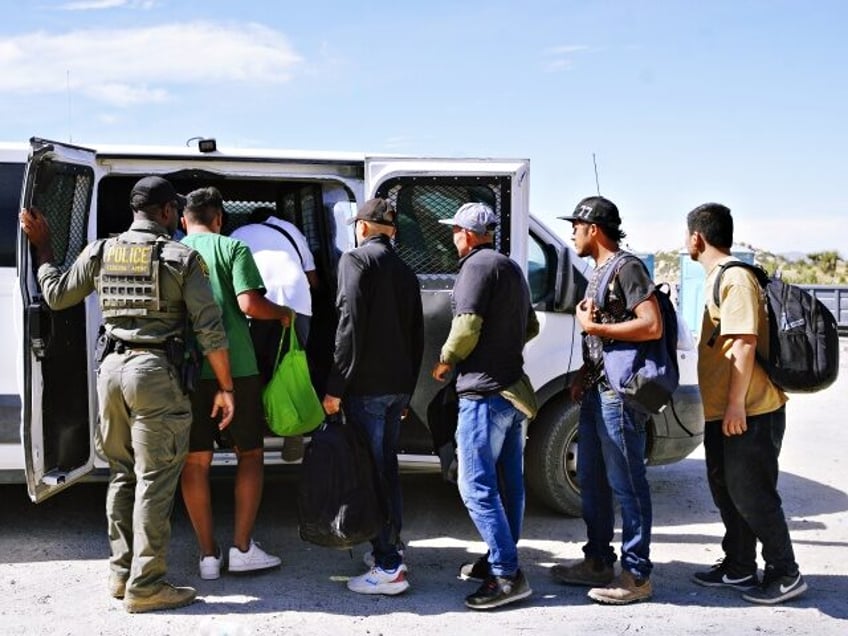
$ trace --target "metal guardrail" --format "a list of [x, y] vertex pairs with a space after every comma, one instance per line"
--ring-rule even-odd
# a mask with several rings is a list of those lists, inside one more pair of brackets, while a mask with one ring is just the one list
[[826, 306], [834, 315], [837, 321], [839, 332], [844, 335], [848, 335], [848, 285], [798, 285], [809, 292]]

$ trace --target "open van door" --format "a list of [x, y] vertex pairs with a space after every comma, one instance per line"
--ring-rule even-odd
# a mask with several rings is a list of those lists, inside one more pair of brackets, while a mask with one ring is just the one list
[[[36, 279], [38, 265], [26, 235], [18, 228], [17, 270], [22, 312], [20, 346], [18, 355], [19, 375], [22, 380], [22, 435], [28, 491], [32, 500], [39, 502], [78, 480], [93, 470], [92, 424], [96, 410], [86, 326], [87, 302], [61, 311], [52, 311], [47, 307]], [[23, 186], [22, 207], [37, 207], [48, 221], [56, 264], [62, 272], [67, 270], [88, 242], [88, 228], [95, 178], [95, 154], [92, 150], [33, 138]]]
[[430, 433], [426, 425], [427, 407], [441, 386], [429, 378], [431, 368], [449, 331], [451, 319], [450, 295], [458, 268], [458, 255], [454, 245], [451, 227], [438, 222], [452, 217], [461, 204], [474, 201], [488, 203], [500, 220], [495, 233], [494, 248], [514, 259], [526, 274], [527, 266], [527, 240], [529, 229], [529, 160], [395, 158], [391, 157], [365, 157], [365, 198], [381, 197], [389, 200], [397, 212], [396, 251], [417, 274], [421, 285], [425, 330], [424, 358], [409, 418], [405, 423], [404, 439], [415, 443], [415, 448], [432, 448]]

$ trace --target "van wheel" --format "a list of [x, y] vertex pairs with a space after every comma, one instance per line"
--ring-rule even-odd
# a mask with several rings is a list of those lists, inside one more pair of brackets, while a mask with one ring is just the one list
[[545, 407], [531, 426], [525, 452], [525, 475], [528, 489], [533, 496], [555, 511], [574, 517], [581, 516], [581, 500], [577, 472], [579, 406], [562, 397], [554, 400]]

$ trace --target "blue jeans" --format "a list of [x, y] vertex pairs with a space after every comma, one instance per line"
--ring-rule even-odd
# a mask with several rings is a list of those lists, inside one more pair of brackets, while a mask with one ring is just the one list
[[402, 522], [402, 503], [397, 456], [402, 412], [409, 406], [410, 394], [388, 394], [386, 395], [353, 395], [345, 397], [343, 403], [345, 415], [348, 421], [361, 430], [369, 441], [376, 468], [382, 483], [382, 493], [385, 498], [389, 520], [379, 535], [371, 541], [376, 565], [386, 570], [395, 570], [403, 560], [398, 552]]
[[588, 541], [583, 550], [587, 558], [594, 558], [611, 565], [617, 559], [611, 544], [614, 533], [614, 514], [613, 495], [620, 505], [622, 521], [622, 538], [621, 557], [622, 567], [639, 578], [649, 578], [653, 566], [649, 558], [652, 515], [650, 491], [646, 476], [645, 459], [647, 415], [627, 407], [616, 392], [596, 385], [585, 393], [581, 406], [578, 434], [579, 438], [578, 473], [581, 491], [583, 517], [587, 527]]
[[499, 394], [474, 399], [460, 396], [458, 422], [456, 434], [458, 465], [458, 482], [459, 492], [473, 522], [489, 549], [490, 571], [497, 576], [513, 576], [518, 570], [517, 543], [521, 533], [525, 502], [523, 475], [524, 415]]
[[794, 575], [798, 569], [777, 486], [779, 470], [778, 460], [785, 428], [785, 406], [775, 411], [746, 418], [747, 430], [742, 435], [724, 436], [721, 430], [722, 421], [708, 421], [705, 426], [704, 443], [708, 481], [714, 501], [719, 510], [725, 529], [722, 545], [725, 555], [725, 562], [731, 574], [741, 576], [757, 573], [756, 548], [757, 538], [762, 544], [762, 553], [767, 569], [778, 575]]

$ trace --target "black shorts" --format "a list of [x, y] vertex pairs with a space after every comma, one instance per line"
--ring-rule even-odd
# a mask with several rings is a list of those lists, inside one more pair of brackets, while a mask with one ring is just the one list
[[229, 426], [221, 432], [218, 428], [219, 416], [214, 419], [210, 416], [215, 396], [219, 388], [217, 380], [201, 380], [197, 388], [191, 395], [191, 401], [193, 418], [190, 435], [189, 452], [212, 451], [216, 443], [219, 448], [235, 447], [242, 452], [262, 447], [265, 428], [265, 419], [261, 396], [263, 387], [259, 375], [233, 378], [235, 405], [234, 416]]

